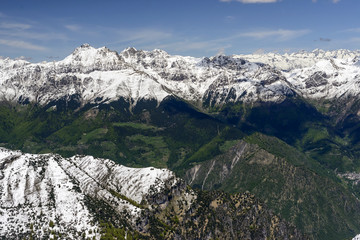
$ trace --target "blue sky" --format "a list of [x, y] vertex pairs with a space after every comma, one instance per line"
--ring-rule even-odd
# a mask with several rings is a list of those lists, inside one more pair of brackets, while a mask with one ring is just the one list
[[113, 50], [120, 51], [127, 47], [148, 50], [159, 48], [173, 54], [196, 56], [211, 56], [219, 53], [234, 54], [261, 52], [293, 52], [301, 50], [311, 50], [318, 48], [329, 50], [343, 48], [354, 50], [360, 48], [360, 0], [125, 0], [113, 1], [109, 0], [97, 1], [64, 0], [60, 1], [24, 0], [0, 0], [0, 56], [14, 58], [23, 57], [33, 62], [58, 60], [62, 59], [83, 43], [88, 43], [95, 47], [106, 46]]

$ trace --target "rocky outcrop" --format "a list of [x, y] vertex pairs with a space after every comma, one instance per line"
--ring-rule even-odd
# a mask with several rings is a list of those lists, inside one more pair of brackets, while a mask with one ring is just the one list
[[167, 213], [159, 218], [177, 230], [167, 235], [166, 239], [262, 239], [309, 239], [303, 235], [294, 227], [282, 220], [266, 208], [265, 205], [248, 192], [241, 194], [240, 193], [231, 195], [223, 192], [197, 192], [197, 193], [196, 202], [192, 204], [188, 211], [182, 211], [181, 208], [176, 208], [170, 205], [163, 211]]
[[[255, 134], [245, 141], [241, 140], [225, 153], [207, 161], [200, 163], [186, 172], [185, 181], [195, 188], [205, 190], [214, 189], [223, 190], [227, 192], [241, 192], [248, 190], [259, 198], [266, 199], [265, 203], [277, 213], [282, 215], [286, 220], [294, 224], [312, 239], [321, 239], [338, 238], [342, 236], [352, 237], [354, 232], [358, 232], [359, 221], [354, 225], [353, 219], [349, 221], [343, 218], [339, 220], [336, 216], [347, 215], [357, 219], [353, 213], [360, 210], [360, 202], [334, 180], [335, 176], [323, 171], [319, 165], [293, 148], [274, 138], [259, 134]], [[356, 174], [348, 175], [344, 174], [346, 178], [356, 177]], [[329, 218], [321, 218], [325, 214]], [[327, 204], [323, 205], [324, 200]]]

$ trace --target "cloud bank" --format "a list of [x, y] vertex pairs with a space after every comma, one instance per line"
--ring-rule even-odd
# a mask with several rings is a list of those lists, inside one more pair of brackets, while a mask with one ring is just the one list
[[277, 0], [220, 0], [220, 2], [230, 2], [235, 1], [247, 4], [258, 3], [274, 3], [279, 1]]
[[257, 39], [273, 38], [280, 41], [285, 41], [299, 37], [300, 37], [309, 33], [310, 33], [310, 30], [306, 29], [300, 30], [295, 30], [277, 29], [279, 30], [274, 30], [256, 31], [248, 32], [240, 34], [240, 36], [249, 37], [251, 37]]
[[5, 45], [10, 47], [14, 47], [24, 49], [33, 50], [42, 51], [46, 50], [46, 48], [27, 42], [19, 40], [14, 40], [0, 39], [0, 44]]

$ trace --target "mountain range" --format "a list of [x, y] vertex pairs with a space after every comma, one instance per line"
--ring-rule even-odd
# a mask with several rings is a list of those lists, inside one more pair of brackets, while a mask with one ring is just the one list
[[[2, 189], [1, 208], [2, 213], [0, 233], [3, 237], [31, 236], [44, 238], [68, 231], [71, 238], [84, 234], [89, 237], [99, 238], [116, 229], [121, 236], [128, 234], [136, 238], [213, 238], [224, 236], [229, 239], [238, 238], [262, 239], [267, 237], [275, 239], [282, 235], [286, 239], [344, 239], [353, 237], [360, 232], [359, 172], [360, 164], [360, 52], [347, 50], [302, 52], [287, 54], [220, 55], [201, 58], [173, 56], [162, 50], [145, 51], [128, 48], [119, 53], [104, 47], [96, 49], [85, 43], [62, 61], [32, 63], [22, 60], [0, 59], [0, 133]], [[205, 216], [217, 228], [212, 232], [210, 225], [193, 225], [188, 232], [189, 219], [201, 219]], [[171, 199], [181, 199], [188, 208], [180, 212], [178, 203]], [[73, 206], [66, 206], [65, 196], [77, 200]], [[217, 224], [219, 216], [232, 225]], [[239, 206], [258, 210], [241, 212]], [[45, 223], [50, 226], [45, 229], [37, 228]], [[95, 209], [102, 205], [102, 215]], [[244, 201], [245, 196], [252, 198], [250, 202]], [[35, 217], [40, 210], [41, 217]]]
[[217, 56], [209, 58], [197, 58], [177, 56], [172, 56], [161, 50], [145, 51], [128, 48], [119, 54], [104, 47], [96, 49], [85, 43], [63, 60], [56, 62], [47, 62], [34, 64], [21, 60], [2, 59], [0, 63], [1, 69], [1, 98], [6, 101], [33, 102], [43, 105], [52, 101], [78, 94], [81, 104], [113, 101], [123, 97], [133, 104], [142, 99], [153, 99], [160, 102], [167, 96], [177, 96], [187, 101], [198, 102], [203, 107], [206, 103], [210, 106], [219, 105], [231, 102], [281, 102], [287, 97], [297, 94], [302, 97], [314, 99], [331, 99], [357, 95], [359, 91], [357, 82], [359, 78], [360, 52], [353, 52], [342, 50], [327, 52], [316, 50], [310, 54], [306, 52], [288, 55], [273, 55], [269, 54], [261, 57], [254, 55]]

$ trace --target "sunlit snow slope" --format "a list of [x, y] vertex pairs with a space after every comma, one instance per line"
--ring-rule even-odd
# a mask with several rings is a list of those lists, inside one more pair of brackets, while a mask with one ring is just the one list
[[89, 237], [100, 237], [97, 232], [99, 222], [94, 219], [94, 214], [87, 204], [87, 199], [95, 199], [108, 205], [113, 208], [114, 212], [131, 222], [147, 219], [140, 219], [143, 209], [139, 207], [141, 202], [146, 202], [146, 197], [159, 193], [165, 189], [165, 182], [171, 185], [176, 183], [176, 179], [171, 171], [163, 169], [147, 168], [130, 168], [119, 165], [109, 160], [95, 158], [88, 156], [75, 156], [71, 158], [63, 158], [58, 155], [48, 154], [41, 155], [31, 154], [24, 154], [18, 151], [11, 151], [0, 147], [0, 236], [5, 238], [26, 236], [32, 231], [32, 236], [36, 238], [51, 236], [51, 231], [60, 232], [65, 237], [76, 239], [79, 234], [85, 233]]

